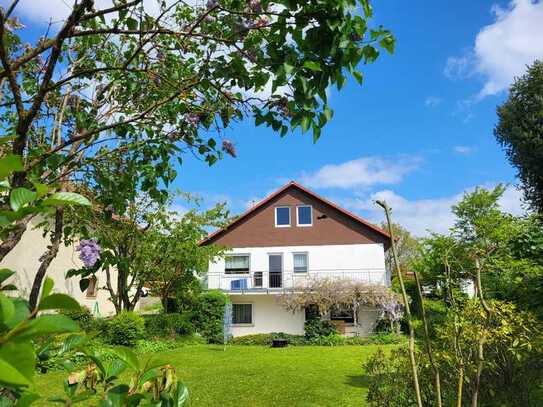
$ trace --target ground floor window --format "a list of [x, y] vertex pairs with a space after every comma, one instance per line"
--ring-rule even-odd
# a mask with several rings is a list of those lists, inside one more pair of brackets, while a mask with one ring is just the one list
[[232, 324], [252, 324], [253, 305], [251, 304], [232, 304]]
[[346, 323], [354, 323], [354, 313], [352, 309], [345, 309], [333, 308], [331, 311], [330, 315], [330, 319], [332, 320], [336, 320], [343, 321]]

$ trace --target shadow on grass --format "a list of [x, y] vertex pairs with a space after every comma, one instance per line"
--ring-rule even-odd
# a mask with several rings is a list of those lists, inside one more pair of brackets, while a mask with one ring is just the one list
[[347, 380], [345, 383], [346, 384], [353, 387], [363, 388], [367, 388], [369, 387], [371, 378], [369, 376], [365, 375], [349, 375], [351, 376], [346, 376]]

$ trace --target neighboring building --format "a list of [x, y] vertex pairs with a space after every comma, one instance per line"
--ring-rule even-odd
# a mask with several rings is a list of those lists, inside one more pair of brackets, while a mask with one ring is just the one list
[[[109, 291], [97, 288], [105, 286], [106, 277], [104, 271], [96, 273], [97, 280], [82, 293], [79, 286], [79, 277], [66, 278], [67, 271], [71, 269], [78, 269], [84, 267], [76, 250], [76, 245], [65, 246], [61, 244], [58, 254], [52, 262], [46, 274], [54, 280], [54, 292], [70, 294], [83, 306], [87, 306], [93, 313], [103, 316], [115, 314], [114, 304], [109, 300]], [[8, 268], [16, 272], [15, 276], [9, 281], [18, 287], [19, 295], [25, 298], [29, 297], [33, 281], [40, 264], [39, 259], [44, 253], [50, 243], [48, 236], [44, 238], [42, 229], [36, 227], [39, 221], [35, 220], [29, 223], [28, 227], [21, 240], [9, 254], [0, 263], [0, 268]], [[112, 284], [116, 288], [116, 279], [112, 278]]]
[[[282, 332], [293, 334], [304, 334], [305, 312], [292, 313], [284, 309], [277, 301], [277, 295], [312, 278], [334, 278], [358, 280], [390, 286], [390, 278], [385, 269], [385, 252], [390, 243], [389, 235], [379, 228], [294, 182], [290, 182], [240, 216], [226, 227], [211, 234], [201, 244], [216, 244], [231, 248], [223, 258], [210, 264], [207, 276], [208, 289], [222, 289], [229, 295], [233, 305], [232, 332], [234, 336], [259, 333]], [[366, 308], [359, 312], [357, 326], [353, 324], [353, 315], [346, 314], [328, 315], [333, 320], [344, 321], [345, 334], [363, 336], [371, 333], [378, 317], [378, 310]]]

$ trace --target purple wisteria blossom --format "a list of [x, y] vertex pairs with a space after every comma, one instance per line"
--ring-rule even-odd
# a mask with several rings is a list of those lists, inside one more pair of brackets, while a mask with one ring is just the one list
[[401, 303], [394, 301], [390, 301], [392, 302], [387, 303], [382, 306], [382, 309], [386, 317], [393, 323], [395, 323], [399, 321], [403, 316], [403, 306]]
[[76, 249], [79, 253], [79, 257], [86, 267], [89, 268], [93, 267], [100, 258], [101, 247], [97, 244], [96, 240], [92, 239], [82, 239]]

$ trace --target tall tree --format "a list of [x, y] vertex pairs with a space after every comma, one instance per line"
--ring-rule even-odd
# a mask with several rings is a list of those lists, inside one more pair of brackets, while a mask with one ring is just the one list
[[511, 87], [508, 98], [497, 110], [499, 121], [494, 130], [495, 137], [505, 150], [509, 161], [517, 170], [526, 199], [536, 211], [543, 214], [543, 61], [537, 61], [527, 68], [526, 74], [517, 79]]
[[214, 245], [199, 245], [200, 241], [207, 236], [209, 228], [214, 228], [223, 226], [227, 220], [228, 213], [224, 211], [224, 204], [220, 204], [208, 210], [193, 209], [182, 215], [174, 212], [160, 211], [152, 216], [159, 219], [154, 226], [146, 235], [136, 255], [143, 265], [142, 277], [145, 282], [146, 287], [150, 288], [152, 294], [160, 298], [165, 312], [175, 311], [170, 308], [171, 300], [189, 295], [194, 288], [201, 286], [197, 278], [207, 271], [209, 263], [222, 254], [225, 248]]
[[[232, 145], [225, 137], [225, 132], [233, 122], [253, 118], [257, 124], [265, 124], [284, 135], [291, 129], [312, 130], [315, 140], [332, 115], [326, 92], [331, 84], [341, 88], [351, 75], [361, 83], [363, 75], [356, 69], [360, 62], [371, 63], [378, 57], [380, 47], [392, 52], [395, 40], [386, 29], [368, 29], [372, 10], [368, 0], [259, 1], [211, 0], [201, 6], [180, 0], [156, 1], [158, 13], [147, 12], [143, 0], [117, 1], [99, 10], [93, 0], [73, 0], [69, 14], [57, 27], [51, 27], [32, 44], [23, 39], [33, 38], [32, 29], [26, 29], [17, 17], [19, 3], [15, 0], [5, 9], [0, 9], [0, 128], [6, 136], [0, 139], [1, 155], [10, 152], [22, 159], [23, 165], [11, 178], [12, 187], [35, 188], [30, 179], [61, 189], [74, 182], [87, 164], [104, 159], [114, 152], [138, 151], [155, 163], [141, 170], [142, 188], [154, 196], [177, 175], [169, 160], [189, 150], [212, 165], [225, 152], [236, 155]], [[0, 260], [17, 244], [26, 228], [28, 216], [11, 229], [0, 245]]]

